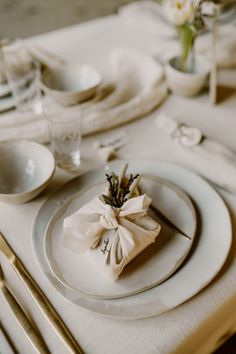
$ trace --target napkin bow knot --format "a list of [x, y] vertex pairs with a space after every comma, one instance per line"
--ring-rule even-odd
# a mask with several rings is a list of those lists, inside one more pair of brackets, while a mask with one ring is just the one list
[[164, 114], [163, 114], [158, 117], [157, 124], [160, 127], [168, 134], [174, 139], [176, 139], [181, 146], [192, 148], [202, 143], [203, 137], [202, 132], [198, 128], [185, 125], [177, 122], [171, 118]]
[[67, 246], [78, 252], [89, 251], [88, 254], [97, 264], [102, 264], [115, 280], [116, 280], [125, 266], [149, 245], [154, 242], [161, 229], [160, 225], [146, 213], [152, 200], [146, 195], [142, 195], [130, 199], [123, 204], [121, 208], [115, 208], [105, 203], [97, 197], [93, 199], [72, 215], [64, 219], [64, 241]]
[[115, 211], [112, 207], [108, 206], [107, 210], [101, 214], [100, 219], [100, 223], [103, 228], [104, 226], [104, 229], [114, 229], [118, 228], [119, 225], [117, 220], [117, 216], [119, 213], [119, 209]]
[[105, 230], [115, 230], [109, 242], [109, 251], [106, 255], [110, 254], [110, 259], [114, 258], [114, 262], [118, 262], [128, 255], [139, 245], [147, 238], [153, 243], [157, 234], [157, 223], [147, 215], [147, 211], [152, 200], [147, 195], [143, 195], [133, 198], [125, 202], [121, 208], [114, 208], [108, 204], [104, 204], [97, 196], [72, 215], [64, 220], [64, 234], [77, 240], [77, 250], [80, 251], [97, 248], [100, 244]]

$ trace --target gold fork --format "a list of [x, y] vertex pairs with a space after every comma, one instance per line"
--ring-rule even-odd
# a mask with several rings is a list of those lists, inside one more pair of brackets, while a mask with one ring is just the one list
[[36, 330], [21, 307], [8, 288], [4, 280], [1, 268], [0, 266], [0, 289], [12, 312], [29, 340], [39, 354], [50, 354], [50, 353], [46, 345], [38, 331]]
[[69, 353], [78, 354], [83, 354], [83, 352], [79, 345], [76, 341], [52, 305], [39, 287], [27, 271], [19, 259], [9, 245], [0, 231], [0, 250], [8, 259], [11, 265], [16, 273], [19, 277], [38, 307], [41, 311], [45, 318], [51, 325], [66, 347]]

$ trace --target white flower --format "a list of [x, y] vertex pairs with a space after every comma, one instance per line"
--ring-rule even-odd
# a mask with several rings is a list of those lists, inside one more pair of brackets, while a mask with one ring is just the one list
[[214, 4], [214, 2], [207, 1], [202, 4], [202, 10], [201, 8], [202, 15], [209, 16], [214, 16], [215, 12], [216, 11], [220, 12], [220, 6], [216, 4]]
[[192, 20], [194, 16], [194, 6], [193, 1], [189, 0], [165, 0], [164, 3], [164, 9], [166, 16], [169, 21], [175, 25], [179, 26], [184, 24]]

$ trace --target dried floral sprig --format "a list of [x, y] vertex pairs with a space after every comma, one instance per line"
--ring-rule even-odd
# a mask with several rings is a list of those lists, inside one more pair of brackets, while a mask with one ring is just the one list
[[116, 208], [121, 208], [124, 203], [129, 199], [131, 198], [134, 191], [136, 189], [140, 179], [140, 175], [138, 174], [134, 175], [130, 174], [130, 175], [127, 179], [125, 175], [128, 165], [125, 165], [122, 170], [120, 175], [118, 176], [113, 172], [105, 175], [109, 185], [108, 190], [107, 196], [106, 194], [102, 194], [101, 199], [104, 203]]

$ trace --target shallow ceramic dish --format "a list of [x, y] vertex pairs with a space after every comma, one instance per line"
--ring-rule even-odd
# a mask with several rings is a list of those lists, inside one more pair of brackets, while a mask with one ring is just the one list
[[42, 88], [44, 92], [48, 94], [59, 103], [66, 106], [73, 105], [91, 98], [95, 95], [97, 87], [101, 84], [101, 76], [99, 72], [94, 68], [88, 65], [78, 65], [66, 65], [59, 68], [46, 68], [42, 75]]
[[[216, 275], [222, 267], [228, 255], [231, 246], [232, 238], [231, 222], [228, 210], [218, 193], [201, 177], [183, 168], [169, 163], [138, 160], [128, 162], [131, 171], [165, 178], [181, 188], [188, 193], [197, 208], [201, 226], [194, 245], [187, 260], [177, 272], [161, 284], [141, 293], [118, 299], [96, 299], [79, 294], [78, 292], [63, 285], [50, 270], [45, 253], [43, 238], [52, 216], [76, 194], [78, 189], [100, 182], [104, 176], [104, 169], [100, 169], [79, 176], [75, 185], [75, 180], [68, 183], [48, 199], [42, 206], [35, 220], [32, 237], [34, 255], [45, 276], [61, 295], [75, 304], [105, 316], [123, 319], [134, 319], [148, 317], [163, 313], [172, 309], [186, 301], [203, 289]], [[118, 172], [125, 161], [117, 161], [110, 164], [110, 169]]]
[[24, 203], [36, 197], [46, 186], [54, 175], [55, 169], [55, 161], [53, 156], [49, 150], [46, 147], [34, 142], [25, 140], [14, 140], [16, 141], [0, 142], [0, 201], [11, 203]]
[[155, 243], [150, 246], [126, 266], [118, 280], [114, 281], [110, 277], [106, 275], [83, 254], [79, 254], [67, 248], [62, 241], [63, 239], [63, 222], [64, 218], [72, 214], [97, 195], [101, 194], [106, 188], [106, 182], [102, 182], [82, 189], [77, 185], [78, 193], [61, 208], [58, 211], [51, 220], [44, 237], [44, 245], [47, 260], [52, 271], [59, 281], [66, 286], [76, 290], [85, 295], [97, 298], [119, 298], [129, 296], [146, 290], [159, 284], [172, 275], [183, 262], [192, 247], [197, 225], [196, 215], [194, 207], [189, 197], [178, 187], [162, 178], [147, 176], [143, 176], [140, 183], [141, 190], [152, 198], [152, 206], [161, 211], [175, 225], [190, 237], [189, 239], [174, 231], [159, 219], [151, 208], [148, 213], [161, 224], [162, 228], [160, 233], [157, 238]]

